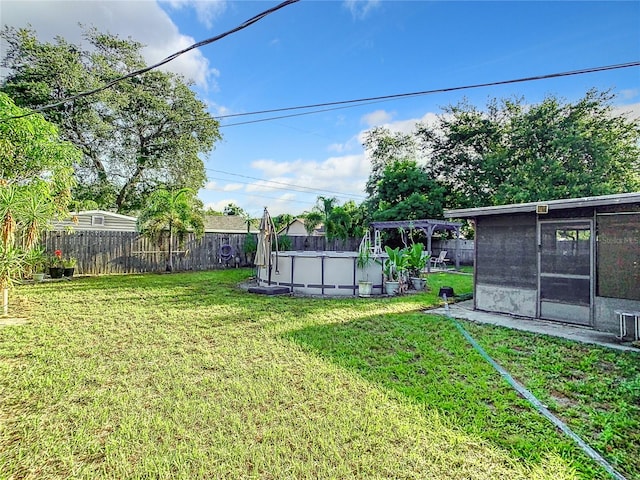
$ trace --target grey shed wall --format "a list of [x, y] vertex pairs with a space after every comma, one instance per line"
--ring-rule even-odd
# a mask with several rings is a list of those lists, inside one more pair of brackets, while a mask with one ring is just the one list
[[510, 313], [525, 316], [535, 316], [537, 296], [537, 268], [536, 215], [526, 213], [507, 216], [500, 215], [480, 217], [476, 219], [476, 247], [475, 308], [483, 310]]
[[594, 248], [592, 277], [593, 281], [592, 314], [591, 325], [598, 330], [619, 333], [619, 327], [614, 313], [616, 309], [631, 311], [640, 311], [640, 205], [633, 204], [622, 206], [607, 206], [566, 209], [539, 216], [534, 213], [515, 213], [480, 216], [476, 217], [475, 296], [475, 309], [499, 312], [534, 318], [543, 316], [538, 309], [538, 220], [584, 219], [594, 221]]

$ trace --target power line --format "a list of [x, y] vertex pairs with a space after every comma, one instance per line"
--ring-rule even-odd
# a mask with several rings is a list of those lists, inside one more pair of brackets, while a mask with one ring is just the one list
[[[285, 186], [308, 190], [307, 194], [308, 193], [319, 193], [323, 194], [328, 193], [349, 198], [354, 197], [358, 197], [363, 199], [367, 198], [362, 195], [345, 194], [347, 193], [333, 191], [329, 190], [320, 190], [298, 185], [282, 182], [270, 180], [239, 174], [229, 172], [210, 168], [205, 168], [205, 170], [224, 174], [243, 178], [272, 183]], [[244, 183], [243, 181], [238, 183]]]
[[285, 0], [277, 6], [270, 8], [247, 20], [238, 26], [218, 35], [193, 44], [179, 51], [152, 65], [129, 73], [123, 76], [117, 78], [95, 89], [83, 92], [61, 100], [55, 103], [46, 105], [33, 110], [28, 113], [21, 115], [9, 117], [0, 120], [3, 121], [22, 118], [51, 109], [72, 101], [101, 92], [125, 80], [142, 74], [157, 68], [170, 62], [180, 56], [194, 49], [210, 44], [248, 27], [261, 20], [270, 14], [275, 12], [291, 4], [298, 2], [300, 0]]
[[[372, 103], [398, 99], [464, 90], [519, 83], [565, 77], [640, 66], [640, 60], [626, 63], [602, 66], [562, 72], [505, 80], [460, 86], [450, 87], [414, 92], [395, 94], [357, 99], [320, 103], [289, 107], [286, 107], [250, 112], [216, 116], [217, 120], [228, 118], [247, 116], [324, 107], [333, 107], [294, 114], [285, 115], [223, 125], [220, 127], [226, 127], [274, 120], [279, 119], [325, 112], [341, 108], [351, 108]], [[340, 107], [335, 107], [337, 105], [343, 105]]]
[[[292, 203], [297, 203], [305, 205], [309, 205], [313, 206], [315, 203], [315, 201], [306, 201], [290, 199], [285, 199], [276, 197], [257, 194], [239, 191], [238, 191], [232, 193], [249, 197], [255, 197], [275, 200], [283, 202]], [[214, 188], [208, 190], [213, 190], [226, 193], [230, 193], [220, 189]]]
[[[274, 120], [308, 115], [330, 111], [352, 108], [394, 100], [390, 98], [391, 99], [379, 100], [373, 101], [328, 108], [306, 112], [297, 113], [259, 119], [255, 120], [251, 120], [218, 126], [220, 128], [250, 124]], [[305, 107], [291, 107], [293, 110]]]
[[[300, 190], [293, 188], [281, 187], [269, 185], [260, 185], [269, 189], [282, 191], [287, 192], [292, 192], [306, 194], [312, 194], [325, 195], [329, 192], [318, 190]], [[255, 182], [249, 182], [238, 180], [225, 178], [215, 177], [208, 176], [208, 179], [229, 182], [231, 181], [239, 184], [246, 185], [256, 185]], [[351, 198], [355, 195], [348, 194], [336, 194], [334, 195], [346, 198]], [[296, 187], [299, 188], [310, 188], [308, 187]], [[269, 182], [266, 179], [265, 182]], [[222, 189], [221, 191], [227, 191]]]

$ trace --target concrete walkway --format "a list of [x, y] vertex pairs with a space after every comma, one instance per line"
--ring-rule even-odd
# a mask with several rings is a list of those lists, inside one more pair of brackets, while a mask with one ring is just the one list
[[[596, 331], [590, 328], [556, 322], [525, 318], [501, 314], [484, 312], [473, 310], [473, 300], [448, 305], [451, 317], [482, 323], [486, 323], [529, 332], [549, 335], [579, 342], [597, 345], [625, 351], [640, 353], [640, 349], [633, 346], [629, 343], [622, 343], [614, 334]], [[444, 307], [428, 310], [428, 313], [448, 315]]]

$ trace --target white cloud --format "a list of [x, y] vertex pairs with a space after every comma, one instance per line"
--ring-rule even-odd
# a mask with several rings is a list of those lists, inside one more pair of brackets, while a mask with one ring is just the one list
[[206, 183], [204, 187], [205, 190], [216, 190], [217, 188], [217, 183], [214, 181], [210, 181]]
[[371, 127], [386, 123], [388, 123], [393, 117], [393, 113], [382, 110], [377, 110], [361, 117], [361, 122]]
[[380, 5], [380, 0], [344, 0], [343, 4], [351, 13], [354, 18], [360, 20], [364, 19], [369, 13]]
[[[41, 41], [53, 41], [55, 36], [62, 36], [68, 41], [76, 44], [83, 43], [80, 23], [88, 27], [95, 26], [98, 31], [116, 34], [124, 38], [129, 37], [148, 46], [143, 51], [146, 60], [150, 65], [194, 43], [194, 38], [181, 34], [164, 10], [154, 0], [144, 0], [131, 2], [102, 0], [84, 1], [75, 0], [45, 1], [41, 0], [29, 1], [2, 0], [2, 20], [3, 24], [19, 28], [31, 25]], [[162, 68], [166, 70], [181, 74], [205, 88], [216, 89], [215, 74], [206, 58], [197, 49], [179, 57]]]
[[207, 202], [204, 204], [204, 208], [207, 209], [211, 208], [212, 209], [219, 212], [222, 212], [226, 206], [232, 203], [237, 205], [241, 205], [236, 199], [231, 198], [225, 199], [214, 202]]
[[241, 190], [243, 187], [243, 185], [241, 184], [226, 184], [223, 188], [222, 186], [222, 191], [228, 192]]
[[166, 0], [168, 1], [161, 1], [174, 9], [193, 8], [196, 12], [198, 21], [210, 29], [213, 25], [213, 21], [221, 15], [226, 10], [227, 4], [226, 0], [210, 0], [206, 1], [200, 0]]
[[335, 143], [334, 144], [330, 144], [327, 148], [328, 151], [331, 152], [337, 153], [341, 153], [345, 152], [347, 148], [347, 144]]
[[640, 103], [632, 103], [634, 104], [619, 105], [614, 107], [612, 113], [616, 116], [624, 116], [630, 119], [640, 119]]
[[636, 89], [624, 89], [619, 92], [620, 98], [624, 100], [629, 100], [635, 98], [639, 95], [640, 91], [640, 90]]
[[[431, 126], [435, 125], [438, 119], [438, 115], [429, 111], [420, 118], [414, 118], [385, 123], [381, 125], [377, 125], [385, 128], [393, 132], [408, 134], [412, 133], [415, 129], [417, 123], [423, 123]], [[358, 132], [360, 133], [356, 136], [358, 144], [362, 145], [365, 139], [365, 137], [369, 129], [368, 129]]]
[[323, 194], [331, 196], [336, 195], [342, 202], [349, 197], [360, 200], [363, 195], [364, 186], [369, 174], [369, 164], [363, 153], [358, 154], [330, 157], [323, 161], [305, 160], [298, 160], [291, 162], [279, 162], [263, 159], [252, 162], [251, 166], [261, 172], [260, 176], [266, 179], [278, 183], [271, 183], [263, 181], [253, 183], [247, 187], [247, 191], [278, 191], [289, 186], [293, 189], [299, 188], [302, 193], [310, 194], [316, 197]]

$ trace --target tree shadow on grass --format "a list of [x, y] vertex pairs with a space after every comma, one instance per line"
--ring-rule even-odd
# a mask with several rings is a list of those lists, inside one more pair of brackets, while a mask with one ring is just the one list
[[519, 397], [464, 339], [446, 317], [416, 313], [412, 314], [373, 316], [349, 322], [316, 325], [288, 332], [285, 336], [304, 348], [343, 367], [353, 371], [365, 379], [402, 394], [414, 402], [439, 411], [467, 434], [477, 436], [506, 450], [514, 457], [533, 463], [541, 463], [547, 453], [557, 454], [586, 478], [608, 478], [571, 440], [559, 433], [523, 399]]

